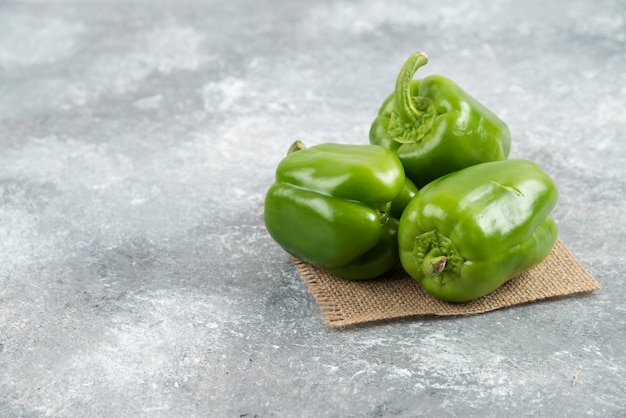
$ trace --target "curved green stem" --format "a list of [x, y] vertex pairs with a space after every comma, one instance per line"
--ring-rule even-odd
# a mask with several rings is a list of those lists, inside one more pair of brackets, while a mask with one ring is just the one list
[[395, 97], [396, 109], [401, 119], [408, 123], [412, 123], [420, 119], [424, 112], [417, 109], [413, 102], [411, 92], [411, 82], [415, 74], [419, 68], [428, 63], [428, 58], [426, 54], [422, 52], [416, 52], [409, 57], [402, 68], [397, 79], [395, 89]]

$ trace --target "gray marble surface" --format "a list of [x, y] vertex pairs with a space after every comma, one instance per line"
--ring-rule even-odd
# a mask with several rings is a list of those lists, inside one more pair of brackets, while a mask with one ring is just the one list
[[[622, 1], [563, 0], [553, 1], [316, 1], [151, 1], [147, 2], [0, 2], [0, 416], [117, 417], [281, 417], [418, 416], [447, 417], [626, 416], [626, 260], [624, 246], [626, 235], [626, 4]], [[380, 104], [393, 87], [397, 72], [410, 52], [425, 50], [432, 60], [419, 74], [445, 74], [506, 120], [514, 137], [511, 156], [533, 159], [552, 175], [561, 190], [555, 213], [562, 239], [603, 287], [600, 292], [516, 307], [470, 317], [404, 319], [337, 330], [323, 326], [319, 308], [283, 252], [267, 235], [262, 220], [262, 201], [278, 163], [291, 141], [363, 143]]]

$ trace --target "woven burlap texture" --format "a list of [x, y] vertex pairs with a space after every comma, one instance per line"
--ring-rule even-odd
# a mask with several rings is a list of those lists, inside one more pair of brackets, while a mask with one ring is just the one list
[[293, 258], [292, 261], [320, 307], [327, 326], [336, 327], [402, 317], [426, 315], [465, 315], [476, 314], [539, 300], [599, 290], [600, 285], [583, 267], [566, 246], [559, 238], [548, 258], [532, 269], [509, 281], [491, 294], [466, 303], [451, 303], [440, 301], [428, 295], [419, 284], [408, 276], [406, 272], [399, 266], [380, 278], [366, 281], [353, 281], [337, 278], [318, 269], [303, 261]]

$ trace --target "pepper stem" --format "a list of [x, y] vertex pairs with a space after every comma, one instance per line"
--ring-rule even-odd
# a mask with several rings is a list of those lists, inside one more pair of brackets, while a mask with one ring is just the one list
[[423, 273], [427, 276], [434, 276], [440, 273], [445, 269], [448, 259], [446, 256], [433, 256], [429, 255], [425, 257], [422, 265], [422, 269]]
[[401, 70], [396, 81], [395, 92], [395, 99], [396, 109], [401, 119], [408, 123], [412, 123], [420, 119], [424, 112], [416, 108], [414, 104], [411, 92], [411, 82], [415, 74], [419, 68], [428, 63], [428, 56], [423, 52], [416, 52], [408, 58]]
[[458, 250], [449, 238], [441, 234], [436, 230], [432, 230], [421, 234], [415, 238], [415, 245], [413, 249], [414, 263], [414, 273], [421, 277], [418, 280], [429, 278], [443, 283], [458, 278], [465, 261]]
[[287, 155], [294, 153], [294, 152], [306, 149], [306, 145], [300, 140], [296, 140], [295, 142], [291, 144], [291, 145], [288, 149]]

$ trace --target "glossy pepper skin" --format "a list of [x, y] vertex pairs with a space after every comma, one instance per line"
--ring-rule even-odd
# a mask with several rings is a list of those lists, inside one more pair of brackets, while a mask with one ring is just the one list
[[503, 160], [507, 158], [510, 150], [510, 134], [507, 125], [493, 113], [449, 79], [439, 75], [433, 75], [420, 79], [413, 80], [416, 71], [428, 62], [426, 54], [419, 52], [410, 56], [399, 73], [394, 92], [383, 102], [378, 115], [372, 123], [369, 134], [370, 143], [380, 145], [392, 150], [399, 156], [405, 168], [406, 175], [420, 188], [432, 180], [454, 171], [483, 162]]
[[551, 178], [534, 162], [519, 159], [485, 163], [466, 168], [433, 181], [420, 190], [405, 209], [400, 221], [398, 237], [401, 264], [408, 273], [421, 284], [428, 293], [438, 299], [454, 302], [465, 302], [488, 294], [510, 279], [541, 262], [548, 256], [557, 239], [557, 226], [549, 215], [557, 200], [557, 189]]
[[371, 145], [322, 144], [303, 149], [301, 143], [291, 147], [291, 151], [279, 164], [276, 171], [276, 181], [269, 189], [265, 197], [264, 220], [269, 234], [287, 252], [337, 276], [350, 279], [369, 279], [380, 275], [399, 263], [397, 239], [398, 219], [389, 215], [393, 200], [397, 210], [404, 209], [397, 206], [407, 205], [401, 193], [406, 188], [404, 170], [400, 161], [394, 153], [382, 147]]

